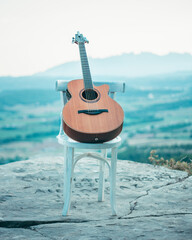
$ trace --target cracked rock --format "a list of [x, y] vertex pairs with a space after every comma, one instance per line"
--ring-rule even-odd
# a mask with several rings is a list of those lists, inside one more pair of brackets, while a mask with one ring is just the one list
[[97, 202], [98, 176], [99, 167], [97, 161], [88, 159], [83, 159], [76, 165], [74, 178], [75, 178], [73, 189], [70, 213], [69, 217], [62, 217], [63, 197], [63, 157], [47, 157], [12, 163], [0, 166], [1, 173], [0, 178], [1, 183], [0, 188], [0, 235], [3, 240], [14, 239], [69, 239], [142, 239], [175, 239], [173, 240], [191, 239], [192, 233], [192, 177], [188, 177], [186, 172], [172, 170], [161, 167], [127, 161], [118, 161], [117, 168], [117, 185], [116, 189], [117, 217], [112, 217], [111, 214], [109, 191], [110, 187], [109, 182], [109, 175], [106, 167], [105, 182], [105, 202]]

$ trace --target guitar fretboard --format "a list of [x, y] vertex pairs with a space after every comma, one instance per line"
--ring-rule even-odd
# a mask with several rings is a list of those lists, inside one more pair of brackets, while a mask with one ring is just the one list
[[79, 43], [79, 48], [81, 63], [82, 70], [84, 82], [84, 85], [85, 89], [93, 89], [92, 79], [91, 77], [89, 65], [87, 56], [84, 43]]

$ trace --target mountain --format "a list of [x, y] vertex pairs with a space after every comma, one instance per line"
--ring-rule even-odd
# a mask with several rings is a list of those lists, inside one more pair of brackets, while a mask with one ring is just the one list
[[[89, 58], [89, 62], [93, 81], [125, 81], [127, 85], [138, 87], [146, 86], [155, 87], [163, 87], [178, 86], [176, 87], [184, 86], [191, 87], [192, 73], [192, 55], [186, 53], [184, 54], [172, 53], [162, 56], [157, 55], [150, 53], [135, 54], [131, 53], [100, 59]], [[82, 78], [80, 59], [79, 61], [68, 62], [49, 69], [47, 71], [38, 73], [31, 76], [13, 77], [8, 76], [6, 77], [0, 77], [0, 90], [13, 89], [53, 89], [57, 79], [70, 80]]]
[[[192, 71], [192, 55], [187, 53], [182, 54], [176, 53], [170, 53], [166, 55], [162, 56], [156, 55], [151, 53], [147, 53], [135, 54], [131, 53], [129, 54], [124, 54], [101, 59], [97, 59], [89, 58], [90, 69], [93, 76], [109, 76], [140, 77], [170, 73], [184, 71]], [[81, 69], [80, 61], [75, 61], [73, 62], [68, 62], [58, 66], [51, 68], [46, 71], [41, 73], [35, 74], [37, 76], [61, 76], [80, 77], [82, 76]]]

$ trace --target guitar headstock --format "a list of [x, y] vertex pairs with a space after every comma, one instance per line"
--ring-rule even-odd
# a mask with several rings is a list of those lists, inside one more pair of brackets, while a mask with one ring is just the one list
[[78, 31], [76, 35], [75, 33], [75, 37], [72, 38], [72, 43], [77, 43], [75, 44], [84, 43], [88, 43], [90, 42], [86, 39], [87, 38], [82, 35], [82, 33], [81, 35]]

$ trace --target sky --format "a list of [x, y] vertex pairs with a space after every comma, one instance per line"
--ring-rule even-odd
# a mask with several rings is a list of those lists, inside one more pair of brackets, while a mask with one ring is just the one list
[[50, 68], [70, 61], [79, 60], [79, 55], [78, 46], [71, 41], [77, 31], [83, 34], [89, 41], [86, 47], [88, 57], [97, 58], [102, 58], [131, 52], [137, 54], [144, 52], [151, 52], [160, 55], [164, 55], [170, 52], [185, 53], [192, 53], [192, 0], [0, 0], [0, 76], [24, 76], [44, 71]]

